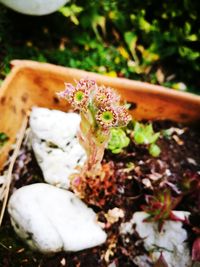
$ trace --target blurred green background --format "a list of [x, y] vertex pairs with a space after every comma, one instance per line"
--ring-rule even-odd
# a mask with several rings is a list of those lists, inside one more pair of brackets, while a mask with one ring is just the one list
[[9, 61], [13, 59], [29, 59], [97, 72], [115, 77], [125, 77], [137, 80], [146, 81], [171, 87], [177, 90], [185, 90], [200, 94], [200, 16], [198, 17], [200, 10], [200, 0], [170, 0], [166, 1], [150, 0], [143, 1], [139, 0], [110, 1], [106, 0], [96, 1], [80, 0], [71, 2], [53, 14], [40, 17], [35, 17], [23, 15], [10, 10], [0, 4], [0, 83], [4, 79], [10, 69]]

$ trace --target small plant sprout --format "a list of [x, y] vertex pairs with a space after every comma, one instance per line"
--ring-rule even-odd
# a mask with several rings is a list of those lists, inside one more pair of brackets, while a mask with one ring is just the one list
[[104, 153], [106, 147], [110, 138], [112, 129], [126, 126], [131, 119], [131, 117], [128, 113], [125, 107], [121, 104], [119, 95], [109, 87], [102, 86], [98, 86], [94, 80], [86, 79], [82, 79], [77, 82], [75, 86], [69, 83], [64, 84], [66, 85], [65, 91], [58, 93], [59, 96], [67, 100], [75, 110], [79, 111], [81, 118], [80, 129], [78, 136], [80, 143], [84, 148], [87, 154], [87, 161], [82, 170], [82, 174], [91, 177], [97, 176], [101, 170], [101, 163]]
[[113, 154], [117, 154], [122, 152], [123, 148], [127, 147], [129, 145], [130, 141], [129, 136], [128, 138], [124, 130], [120, 128], [114, 128], [112, 129], [111, 130], [111, 137], [108, 144], [108, 148]]
[[144, 198], [146, 198], [147, 205], [142, 205], [142, 209], [149, 214], [149, 217], [145, 219], [145, 222], [158, 222], [158, 228], [160, 232], [161, 230], [165, 220], [181, 221], [183, 222], [187, 221], [179, 218], [173, 213], [173, 210], [179, 202], [180, 200], [179, 198], [175, 198], [171, 196], [171, 194], [169, 190], [165, 190], [164, 192], [159, 192], [154, 196], [148, 195]]
[[148, 147], [149, 153], [154, 157], [160, 156], [159, 155], [161, 151], [159, 147], [156, 143], [160, 135], [160, 133], [159, 132], [155, 133], [151, 124], [146, 125], [138, 122], [135, 122], [133, 132], [133, 138], [136, 144], [143, 145], [147, 145]]

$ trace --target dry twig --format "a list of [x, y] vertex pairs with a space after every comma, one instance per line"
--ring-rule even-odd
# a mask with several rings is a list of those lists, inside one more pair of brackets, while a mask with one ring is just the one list
[[8, 169], [8, 172], [7, 172], [5, 181], [2, 187], [1, 188], [1, 195], [0, 197], [3, 203], [2, 202], [2, 207], [0, 211], [0, 226], [1, 226], [5, 211], [9, 194], [10, 185], [12, 180], [12, 174], [14, 165], [16, 160], [19, 153], [20, 148], [23, 140], [27, 125], [28, 119], [26, 116], [24, 119], [21, 127], [19, 133], [16, 143], [15, 148], [11, 157], [10, 162]]

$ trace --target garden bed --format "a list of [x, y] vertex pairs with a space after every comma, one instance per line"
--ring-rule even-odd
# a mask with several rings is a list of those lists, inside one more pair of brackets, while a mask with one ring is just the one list
[[[188, 244], [191, 251], [194, 240], [196, 236], [192, 229], [199, 226], [200, 217], [199, 216], [199, 192], [195, 190], [199, 180], [200, 160], [199, 150], [200, 144], [199, 128], [189, 128], [179, 124], [169, 121], [157, 121], [153, 123], [155, 131], [171, 130], [171, 135], [164, 135], [158, 142], [162, 152], [157, 158], [150, 156], [148, 151], [145, 146], [137, 145], [134, 141], [121, 153], [114, 155], [108, 150], [106, 151], [103, 162], [104, 166], [109, 165], [109, 170], [112, 174], [109, 179], [102, 182], [97, 181], [96, 188], [87, 186], [88, 196], [83, 200], [96, 211], [99, 220], [104, 226], [108, 235], [107, 241], [104, 245], [97, 247], [74, 253], [61, 253], [54, 255], [43, 255], [32, 251], [15, 235], [7, 213], [0, 232], [1, 240], [0, 252], [1, 258], [1, 266], [68, 266], [72, 267], [75, 266], [107, 266], [113, 262], [114, 266], [142, 266], [135, 263], [135, 257], [144, 253], [149, 254], [145, 249], [142, 240], [135, 234], [120, 234], [120, 227], [121, 223], [130, 221], [134, 212], [141, 211], [141, 206], [145, 204], [145, 195], [152, 195], [153, 192], [170, 188], [174, 199], [181, 197], [175, 209], [187, 211], [191, 212], [190, 223], [185, 225], [188, 233]], [[23, 144], [14, 168], [14, 180], [11, 187], [11, 192], [16, 188], [43, 181], [43, 176], [32, 151], [26, 144]], [[124, 216], [114, 223], [110, 223], [106, 215], [108, 211], [117, 207], [123, 211]], [[105, 185], [108, 193], [104, 195]], [[191, 188], [186, 187], [191, 181]], [[134, 166], [127, 166], [134, 162]], [[149, 265], [145, 266], [152, 266], [149, 259]]]
[[[42, 255], [32, 251], [17, 238], [10, 224], [8, 214], [6, 214], [0, 234], [1, 235], [0, 252], [3, 266], [75, 266], [152, 266], [156, 264], [151, 255], [153, 251], [147, 251], [144, 240], [134, 229], [134, 223], [131, 227], [131, 231], [123, 230], [127, 223], [131, 223], [133, 214], [138, 211], [155, 212], [150, 208], [154, 207], [152, 200], [160, 207], [169, 208], [168, 213], [172, 210], [189, 211], [192, 216], [180, 220], [187, 232], [187, 238], [186, 243], [191, 254], [193, 245], [199, 234], [199, 175], [200, 161], [199, 152], [200, 144], [198, 123], [188, 124], [190, 122], [194, 122], [199, 118], [200, 100], [188, 94], [179, 94], [155, 87], [146, 84], [117, 79], [110, 79], [94, 74], [89, 74], [98, 81], [117, 88], [130, 103], [130, 113], [136, 118], [141, 120], [148, 125], [153, 121], [153, 134], [159, 132], [159, 138], [157, 142], [161, 153], [150, 152], [150, 146], [133, 138], [135, 128], [129, 125], [125, 132], [130, 139], [129, 145], [116, 154], [107, 149], [102, 162], [103, 171], [106, 175], [103, 180], [99, 176], [95, 181], [87, 178], [79, 186], [83, 193], [82, 197], [83, 201], [96, 212], [99, 223], [107, 234], [107, 242], [100, 246], [74, 253], [61, 253], [54, 255]], [[1, 123], [1, 131], [5, 132], [10, 138], [2, 151], [0, 162], [4, 162], [10, 148], [10, 144], [14, 142], [16, 133], [26, 113], [34, 105], [47, 106], [51, 108], [65, 109], [65, 103], [55, 97], [55, 92], [62, 88], [63, 81], [86, 76], [84, 72], [56, 67], [46, 64], [42, 65], [28, 62], [23, 63], [17, 62], [18, 66], [14, 68], [13, 72], [4, 85], [1, 97], [1, 110], [5, 116]], [[14, 178], [10, 192], [22, 186], [43, 181], [43, 175], [36, 162], [35, 156], [24, 140], [21, 150], [14, 167]], [[162, 230], [163, 225], [158, 219], [158, 232]], [[156, 248], [162, 257], [163, 247]], [[15, 121], [15, 125], [11, 126], [12, 121]], [[154, 199], [145, 196], [154, 196]], [[194, 109], [188, 109], [189, 105]], [[177, 221], [176, 215], [173, 220]], [[12, 95], [15, 90], [15, 97]]]

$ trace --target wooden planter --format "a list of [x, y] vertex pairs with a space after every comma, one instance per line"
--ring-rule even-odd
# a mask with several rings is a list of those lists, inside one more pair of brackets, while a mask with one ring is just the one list
[[56, 109], [65, 110], [69, 108], [65, 101], [59, 101], [55, 93], [64, 89], [64, 82], [72, 82], [84, 77], [95, 79], [98, 84], [103, 84], [117, 89], [125, 100], [133, 103], [134, 109], [130, 110], [135, 119], [148, 119], [152, 120], [159, 119], [169, 119], [181, 122], [188, 123], [195, 122], [200, 120], [200, 97], [192, 94], [174, 91], [160, 86], [119, 78], [112, 78], [105, 76], [80, 70], [62, 67], [49, 64], [30, 61], [24, 61], [14, 60], [12, 62], [13, 68], [11, 72], [4, 81], [0, 89], [0, 132], [5, 132], [9, 137], [9, 141], [0, 149], [0, 169], [2, 169], [12, 145], [15, 141], [16, 136], [22, 123], [23, 119], [28, 113], [32, 106], [38, 106]]

